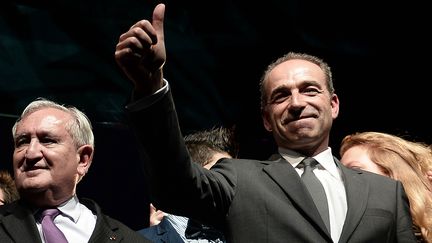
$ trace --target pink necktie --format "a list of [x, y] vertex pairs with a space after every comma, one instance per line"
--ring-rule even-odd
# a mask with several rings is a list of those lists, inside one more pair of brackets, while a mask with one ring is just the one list
[[41, 220], [42, 229], [46, 243], [68, 243], [68, 242], [64, 235], [60, 230], [53, 222], [54, 218], [61, 212], [56, 208], [51, 208], [53, 209], [47, 209], [43, 211], [41, 215], [42, 221]]

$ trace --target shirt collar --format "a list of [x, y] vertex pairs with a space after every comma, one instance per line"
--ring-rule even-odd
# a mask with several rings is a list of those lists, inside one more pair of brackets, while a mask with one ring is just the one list
[[[333, 176], [337, 178], [341, 178], [339, 171], [333, 157], [332, 151], [330, 147], [327, 148], [327, 149], [313, 157], [315, 159], [319, 162], [319, 164]], [[282, 157], [287, 161], [295, 168], [306, 156], [303, 155], [295, 151], [288, 149], [280, 147], [279, 146], [278, 150]]]
[[80, 205], [78, 198], [75, 194], [72, 198], [62, 204], [57, 207], [61, 212], [64, 215], [68, 217], [76, 223], [78, 220], [81, 214]]

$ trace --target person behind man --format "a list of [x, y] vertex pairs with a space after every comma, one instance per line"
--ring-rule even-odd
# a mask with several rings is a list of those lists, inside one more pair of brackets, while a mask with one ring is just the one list
[[432, 170], [432, 151], [430, 147], [425, 144], [417, 142], [412, 142], [397, 136], [389, 134], [377, 132], [362, 132], [349, 135], [343, 138], [340, 150], [341, 161], [345, 166], [372, 172], [392, 178], [401, 181], [406, 191], [410, 204], [410, 208], [416, 235], [418, 242], [432, 242], [432, 185], [427, 175], [428, 172]]
[[[85, 114], [74, 107], [67, 107], [46, 99], [40, 98], [28, 104], [12, 128], [14, 143], [13, 161], [14, 179], [21, 199], [0, 207], [0, 243], [18, 242], [51, 243], [47, 238], [49, 234], [45, 230], [45, 218], [41, 219], [46, 209], [58, 209], [60, 214], [54, 219], [54, 224], [61, 230], [60, 237], [65, 237], [68, 243], [97, 242], [150, 242], [141, 235], [120, 222], [103, 214], [99, 206], [93, 201], [89, 199], [78, 199], [76, 191], [77, 184], [81, 181], [88, 171], [92, 162], [94, 151], [94, 138], [90, 121]], [[55, 243], [59, 243], [64, 241], [55, 240]]]
[[[172, 243], [193, 242], [226, 242], [222, 233], [209, 226], [204, 225], [195, 220], [184, 217], [166, 213], [160, 210], [156, 210], [154, 206], [150, 205], [150, 227], [138, 231], [149, 239], [155, 242], [168, 242]], [[193, 161], [206, 169], [210, 169], [219, 159], [226, 158], [233, 158], [237, 157], [238, 151], [238, 145], [235, 139], [233, 130], [222, 127], [215, 127], [208, 130], [204, 130], [192, 133], [185, 136], [185, 143]]]
[[[151, 183], [150, 188], [154, 205], [164, 211], [196, 219], [222, 230], [228, 242], [415, 242], [408, 202], [402, 184], [392, 179], [372, 173], [356, 171], [345, 167], [332, 154], [329, 141], [331, 127], [339, 112], [339, 100], [334, 90], [330, 68], [322, 59], [310, 55], [290, 52], [269, 65], [262, 78], [260, 84], [263, 123], [266, 130], [272, 133], [278, 147], [279, 159], [264, 161], [245, 159], [222, 159], [209, 171], [193, 163], [184, 144], [169, 84], [163, 77], [163, 68], [166, 58], [163, 28], [165, 5], [160, 3], [154, 8], [152, 21], [142, 19], [120, 36], [115, 53], [115, 58], [120, 67], [134, 84], [134, 91], [131, 101], [126, 107], [146, 158], [143, 162]], [[326, 194], [309, 193], [309, 189], [322, 193], [323, 186]], [[303, 171], [305, 167], [305, 176], [300, 177]]]
[[197, 163], [206, 169], [210, 169], [219, 159], [224, 158], [237, 158], [239, 150], [239, 146], [236, 140], [235, 135], [234, 128], [229, 129], [222, 127], [215, 127], [211, 129], [199, 131], [189, 134], [184, 137], [185, 144], [188, 150], [193, 161]]
[[9, 171], [5, 170], [1, 170], [0, 173], [0, 205], [3, 205], [7, 203], [10, 203], [20, 198], [17, 190], [15, 184], [14, 180]]

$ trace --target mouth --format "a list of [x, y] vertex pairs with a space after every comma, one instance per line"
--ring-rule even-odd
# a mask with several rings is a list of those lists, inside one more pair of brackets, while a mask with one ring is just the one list
[[292, 122], [295, 122], [304, 121], [308, 119], [313, 119], [317, 118], [317, 117], [313, 115], [308, 115], [310, 116], [304, 116], [293, 118], [292, 117], [290, 118], [284, 119], [282, 122], [283, 125], [286, 125]]
[[48, 169], [44, 166], [38, 166], [35, 165], [31, 166], [24, 166], [23, 171], [23, 172], [27, 172], [39, 170], [43, 170]]

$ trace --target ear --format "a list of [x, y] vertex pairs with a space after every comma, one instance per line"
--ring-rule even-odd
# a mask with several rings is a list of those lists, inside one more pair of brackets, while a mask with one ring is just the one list
[[267, 131], [272, 132], [272, 128], [271, 123], [268, 112], [265, 110], [268, 108], [264, 108], [261, 113], [263, 121], [264, 126]]
[[335, 94], [333, 94], [331, 98], [332, 115], [332, 116], [333, 119], [337, 118], [339, 111], [339, 100], [337, 95]]
[[89, 145], [82, 145], [79, 149], [78, 147], [78, 152], [79, 158], [77, 170], [78, 170], [78, 174], [82, 177], [86, 174], [92, 162], [94, 149], [93, 146]]

